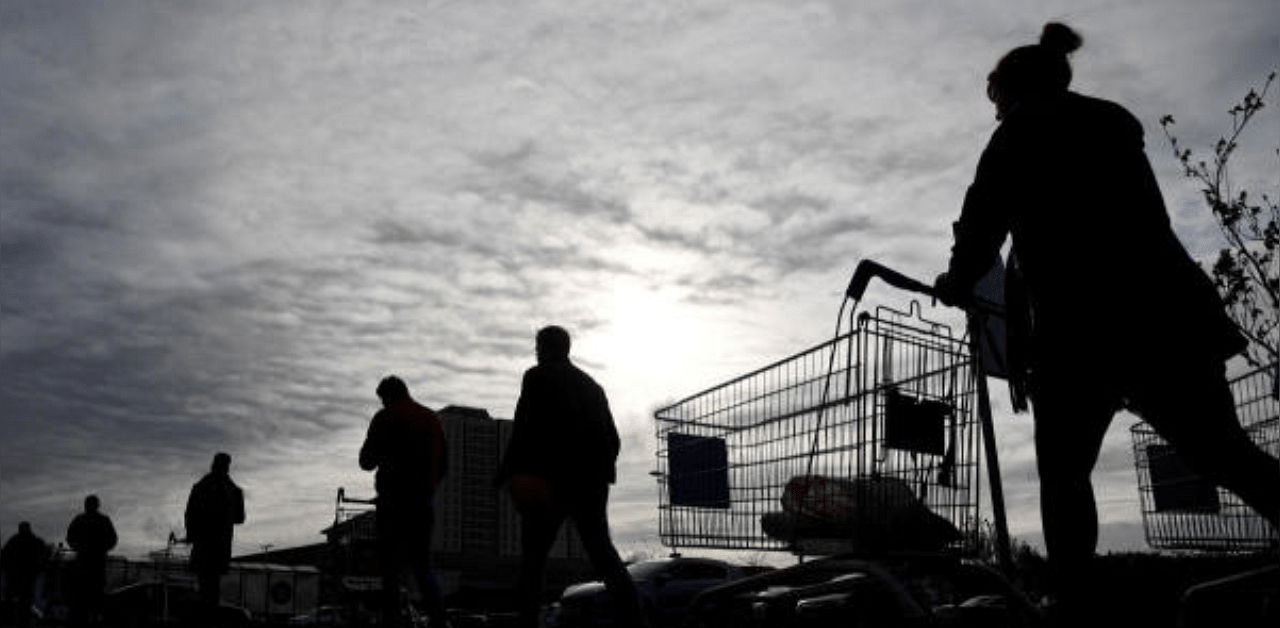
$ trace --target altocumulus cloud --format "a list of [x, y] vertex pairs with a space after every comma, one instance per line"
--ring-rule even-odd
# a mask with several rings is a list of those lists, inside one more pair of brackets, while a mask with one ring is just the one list
[[[234, 453], [234, 473], [249, 494], [249, 523], [238, 532], [238, 551], [313, 541], [330, 518], [336, 486], [370, 494], [373, 483], [353, 463], [381, 374], [398, 371], [428, 405], [471, 404], [509, 418], [537, 326], [558, 321], [575, 331], [578, 360], [606, 385], [626, 436], [623, 469], [614, 504], [616, 535], [630, 545], [656, 546], [652, 413], [655, 407], [818, 342], [827, 335], [850, 269], [866, 256], [926, 278], [943, 266], [952, 218], [993, 121], [981, 89], [986, 72], [1004, 50], [1033, 41], [1045, 19], [1064, 18], [1086, 35], [1076, 61], [1078, 89], [1120, 100], [1140, 115], [1180, 233], [1200, 256], [1218, 247], [1206, 218], [1159, 144], [1155, 119], [1174, 112], [1187, 138], [1217, 137], [1218, 112], [1277, 65], [1273, 2], [1042, 2], [1012, 10], [1004, 2], [725, 2], [387, 2], [374, 7], [336, 1], [304, 4], [204, 2], [181, 6], [127, 1], [99, 5], [14, 1], [0, 10], [0, 427], [0, 534], [29, 519], [46, 538], [59, 539], [85, 493], [98, 492], [120, 528], [126, 554], [155, 549], [180, 522], [184, 494], [218, 449]], [[1001, 447], [1015, 532], [1034, 536], [1037, 525], [1028, 421], [1001, 419]], [[1132, 529], [1137, 500], [1125, 501], [1125, 450], [1118, 427], [1100, 474], [1108, 484], [1104, 522]]]

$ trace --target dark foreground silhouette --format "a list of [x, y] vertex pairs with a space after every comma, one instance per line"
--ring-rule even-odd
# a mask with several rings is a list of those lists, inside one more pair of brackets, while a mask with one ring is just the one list
[[71, 601], [69, 617], [70, 626], [85, 626], [95, 623], [101, 615], [105, 580], [106, 556], [117, 545], [118, 537], [111, 519], [100, 511], [101, 503], [97, 495], [88, 495], [84, 501], [84, 511], [74, 517], [69, 526], [66, 534], [67, 544], [76, 552], [71, 567]]
[[616, 482], [616, 459], [621, 445], [604, 390], [570, 361], [570, 336], [563, 328], [552, 326], [541, 329], [536, 336], [537, 365], [526, 371], [515, 411], [513, 433], [497, 479], [509, 484], [521, 515], [521, 565], [517, 591], [521, 628], [536, 628], [547, 555], [565, 518], [572, 520], [597, 573], [601, 575], [614, 602], [618, 627], [638, 626], [643, 623], [638, 594], [610, 538], [606, 510], [610, 484]]
[[192, 487], [184, 513], [184, 522], [188, 540], [192, 546], [190, 566], [197, 576], [199, 598], [207, 616], [212, 617], [220, 605], [220, 577], [227, 572], [231, 557], [234, 526], [245, 522], [245, 513], [243, 493], [230, 477], [231, 455], [220, 452], [214, 455], [210, 471]]
[[44, 571], [51, 555], [51, 548], [45, 541], [34, 533], [29, 522], [23, 520], [19, 525], [19, 531], [6, 541], [0, 553], [0, 568], [3, 572], [5, 587], [2, 598], [8, 607], [12, 607], [11, 612], [0, 614], [0, 621], [20, 626], [31, 626], [33, 619], [30, 610], [34, 601], [37, 580]]
[[402, 572], [409, 571], [416, 582], [433, 627], [443, 627], [446, 621], [440, 588], [431, 565], [431, 545], [434, 526], [434, 496], [446, 468], [446, 444], [440, 420], [434, 412], [414, 400], [403, 380], [396, 376], [388, 376], [379, 383], [376, 392], [383, 406], [373, 417], [359, 455], [359, 464], [366, 472], [375, 470], [377, 555], [381, 581], [379, 617], [382, 626], [398, 626], [400, 611], [405, 601], [401, 599]]
[[1280, 526], [1280, 464], [1253, 443], [1239, 425], [1223, 362], [1245, 348], [1245, 342], [1228, 317], [1212, 284], [1177, 240], [1143, 147], [1142, 126], [1133, 115], [1115, 103], [1071, 92], [1069, 56], [1083, 40], [1067, 26], [1049, 23], [1038, 44], [1016, 48], [1004, 56], [989, 77], [987, 89], [1001, 122], [983, 153], [954, 229], [955, 241], [948, 270], [936, 281], [937, 292], [948, 302], [961, 302], [997, 259], [1005, 238], [1012, 236], [1010, 302], [1025, 303], [1025, 311], [1009, 315], [1024, 337], [1010, 338], [1009, 349], [1029, 371], [1011, 376], [1026, 383], [1034, 409], [1043, 529], [1057, 607], [1054, 616], [1069, 625], [1087, 625], [1098, 608], [1101, 580], [1091, 564], [1097, 541], [1097, 516], [1090, 476], [1112, 416], [1124, 407], [1147, 421], [1197, 473], [1234, 492], [1275, 526]]

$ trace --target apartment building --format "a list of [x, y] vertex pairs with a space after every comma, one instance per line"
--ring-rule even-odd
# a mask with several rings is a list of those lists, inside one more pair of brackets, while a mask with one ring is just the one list
[[[520, 553], [519, 515], [507, 492], [495, 487], [495, 477], [510, 437], [514, 421], [492, 418], [485, 409], [451, 405], [438, 411], [448, 443], [448, 471], [437, 494], [436, 503], [436, 533], [432, 547], [438, 554], [453, 553], [474, 556], [518, 557]], [[585, 551], [571, 524], [567, 522], [551, 551], [553, 558], [585, 558]]]
[[[511, 420], [492, 418], [485, 409], [451, 405], [437, 411], [446, 437], [448, 451], [447, 472], [436, 494], [435, 530], [433, 537], [433, 563], [444, 594], [471, 591], [481, 592], [512, 587], [521, 552], [519, 515], [508, 493], [495, 485], [495, 478], [514, 424]], [[377, 574], [376, 555], [373, 550], [375, 513], [372, 506], [353, 499], [344, 510], [341, 492], [334, 525], [323, 531], [334, 555], [329, 563], [345, 583], [373, 586]], [[571, 523], [567, 521], [551, 550], [548, 563], [547, 584], [551, 588], [591, 578], [586, 552]]]

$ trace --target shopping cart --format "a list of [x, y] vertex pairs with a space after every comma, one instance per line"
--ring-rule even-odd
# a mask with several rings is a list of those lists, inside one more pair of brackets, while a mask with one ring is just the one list
[[[1130, 428], [1145, 532], [1148, 544], [1156, 549], [1235, 553], [1280, 548], [1280, 537], [1264, 518], [1242, 502], [1238, 497], [1197, 475], [1177, 456], [1172, 447], [1145, 422], [1139, 422]], [[1275, 364], [1253, 370], [1230, 381], [1239, 421], [1252, 440], [1273, 457], [1280, 457], [1280, 396], [1276, 387], [1280, 371]]]
[[[923, 306], [915, 299], [903, 310], [882, 306], [860, 313], [856, 305], [873, 276], [906, 291], [929, 295], [931, 288], [868, 260], [859, 265], [847, 293], [854, 304], [845, 330], [843, 306], [835, 337], [799, 353], [656, 410], [660, 540], [669, 547], [788, 551], [803, 555], [845, 553], [975, 553], [983, 543], [995, 542], [997, 557], [1008, 564], [1008, 542], [983, 365], [978, 359], [984, 328], [1000, 306], [989, 301], [974, 302], [963, 333], [923, 315]], [[995, 540], [979, 512], [984, 457], [995, 518]]]

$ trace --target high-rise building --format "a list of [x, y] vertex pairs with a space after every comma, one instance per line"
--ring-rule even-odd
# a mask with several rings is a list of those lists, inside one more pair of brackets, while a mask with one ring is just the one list
[[[493, 419], [485, 409], [450, 405], [438, 411], [448, 443], [448, 471], [436, 496], [437, 516], [433, 549], [439, 552], [454, 552], [471, 556], [520, 556], [520, 526], [518, 513], [508, 493], [496, 487], [495, 480], [499, 465], [506, 450], [513, 424], [511, 420]], [[552, 558], [585, 558], [585, 551], [571, 523], [567, 521], [551, 551]]]
[[[521, 555], [519, 514], [507, 491], [496, 485], [495, 479], [513, 427], [513, 420], [493, 419], [485, 409], [449, 405], [438, 412], [447, 442], [447, 470], [435, 497], [435, 525], [433, 537], [433, 565], [444, 594], [473, 593], [511, 589]], [[340, 488], [335, 524], [326, 530], [328, 552], [324, 567], [345, 587], [377, 587], [374, 517], [376, 513], [369, 499], [347, 499]], [[546, 581], [550, 593], [568, 584], [590, 578], [590, 569], [585, 550], [571, 523], [567, 520], [549, 554]]]

